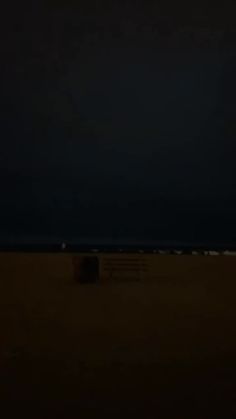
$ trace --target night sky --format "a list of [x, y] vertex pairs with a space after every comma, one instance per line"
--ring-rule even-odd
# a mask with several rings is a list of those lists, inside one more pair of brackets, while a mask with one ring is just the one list
[[2, 240], [12, 237], [37, 239], [41, 237], [71, 239], [86, 241], [101, 240], [111, 243], [117, 240], [138, 242], [149, 241], [177, 243], [236, 243], [236, 224], [235, 220], [236, 200], [236, 119], [235, 115], [236, 107], [236, 47], [234, 27], [234, 14], [232, 10], [202, 7], [157, 6], [155, 2], [137, 2], [123, 6], [117, 2], [94, 2], [57, 3], [57, 7], [50, 7], [48, 3], [23, 8], [22, 4], [8, 4], [1, 17], [3, 32], [1, 43], [1, 93], [0, 151], [1, 189], [0, 226]]

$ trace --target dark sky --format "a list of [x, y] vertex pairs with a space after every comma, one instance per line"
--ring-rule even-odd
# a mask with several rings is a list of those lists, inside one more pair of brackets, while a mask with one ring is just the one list
[[236, 49], [233, 14], [232, 10], [196, 6], [158, 5], [154, 1], [122, 6], [117, 2], [57, 3], [56, 8], [42, 2], [40, 6], [23, 7], [17, 3], [8, 5], [2, 16], [3, 37], [1, 43], [1, 105], [0, 146], [1, 194], [0, 225], [2, 236], [35, 237], [91, 238], [96, 237], [111, 241], [117, 239], [171, 241], [185, 243], [236, 242], [235, 212], [236, 208], [236, 173], [235, 158], [236, 146], [235, 91]]

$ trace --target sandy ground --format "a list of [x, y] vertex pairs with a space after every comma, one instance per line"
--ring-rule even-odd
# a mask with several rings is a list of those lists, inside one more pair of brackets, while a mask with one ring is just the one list
[[[97, 285], [80, 285], [74, 282], [70, 255], [0, 254], [0, 395], [2, 418], [12, 417], [51, 418], [123, 417], [168, 418], [236, 418], [236, 412], [236, 261], [236, 257], [157, 256], [161, 274], [155, 281], [135, 283], [108, 283]], [[165, 268], [168, 275], [164, 276]]]

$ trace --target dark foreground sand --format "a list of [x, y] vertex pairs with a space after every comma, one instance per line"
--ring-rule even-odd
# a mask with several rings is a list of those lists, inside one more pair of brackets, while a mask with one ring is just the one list
[[155, 281], [135, 283], [108, 283], [101, 285], [78, 285], [73, 281], [71, 255], [30, 255], [0, 254], [0, 387], [1, 417], [62, 418], [113, 417], [180, 418], [236, 418], [236, 257], [158, 256], [162, 274]]

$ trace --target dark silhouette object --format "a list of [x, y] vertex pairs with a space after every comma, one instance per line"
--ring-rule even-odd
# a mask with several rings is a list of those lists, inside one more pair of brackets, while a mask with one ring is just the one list
[[86, 256], [84, 257], [75, 257], [73, 263], [74, 261], [74, 277], [76, 282], [83, 284], [90, 284], [97, 283], [99, 279], [99, 261], [97, 257], [95, 256]]

